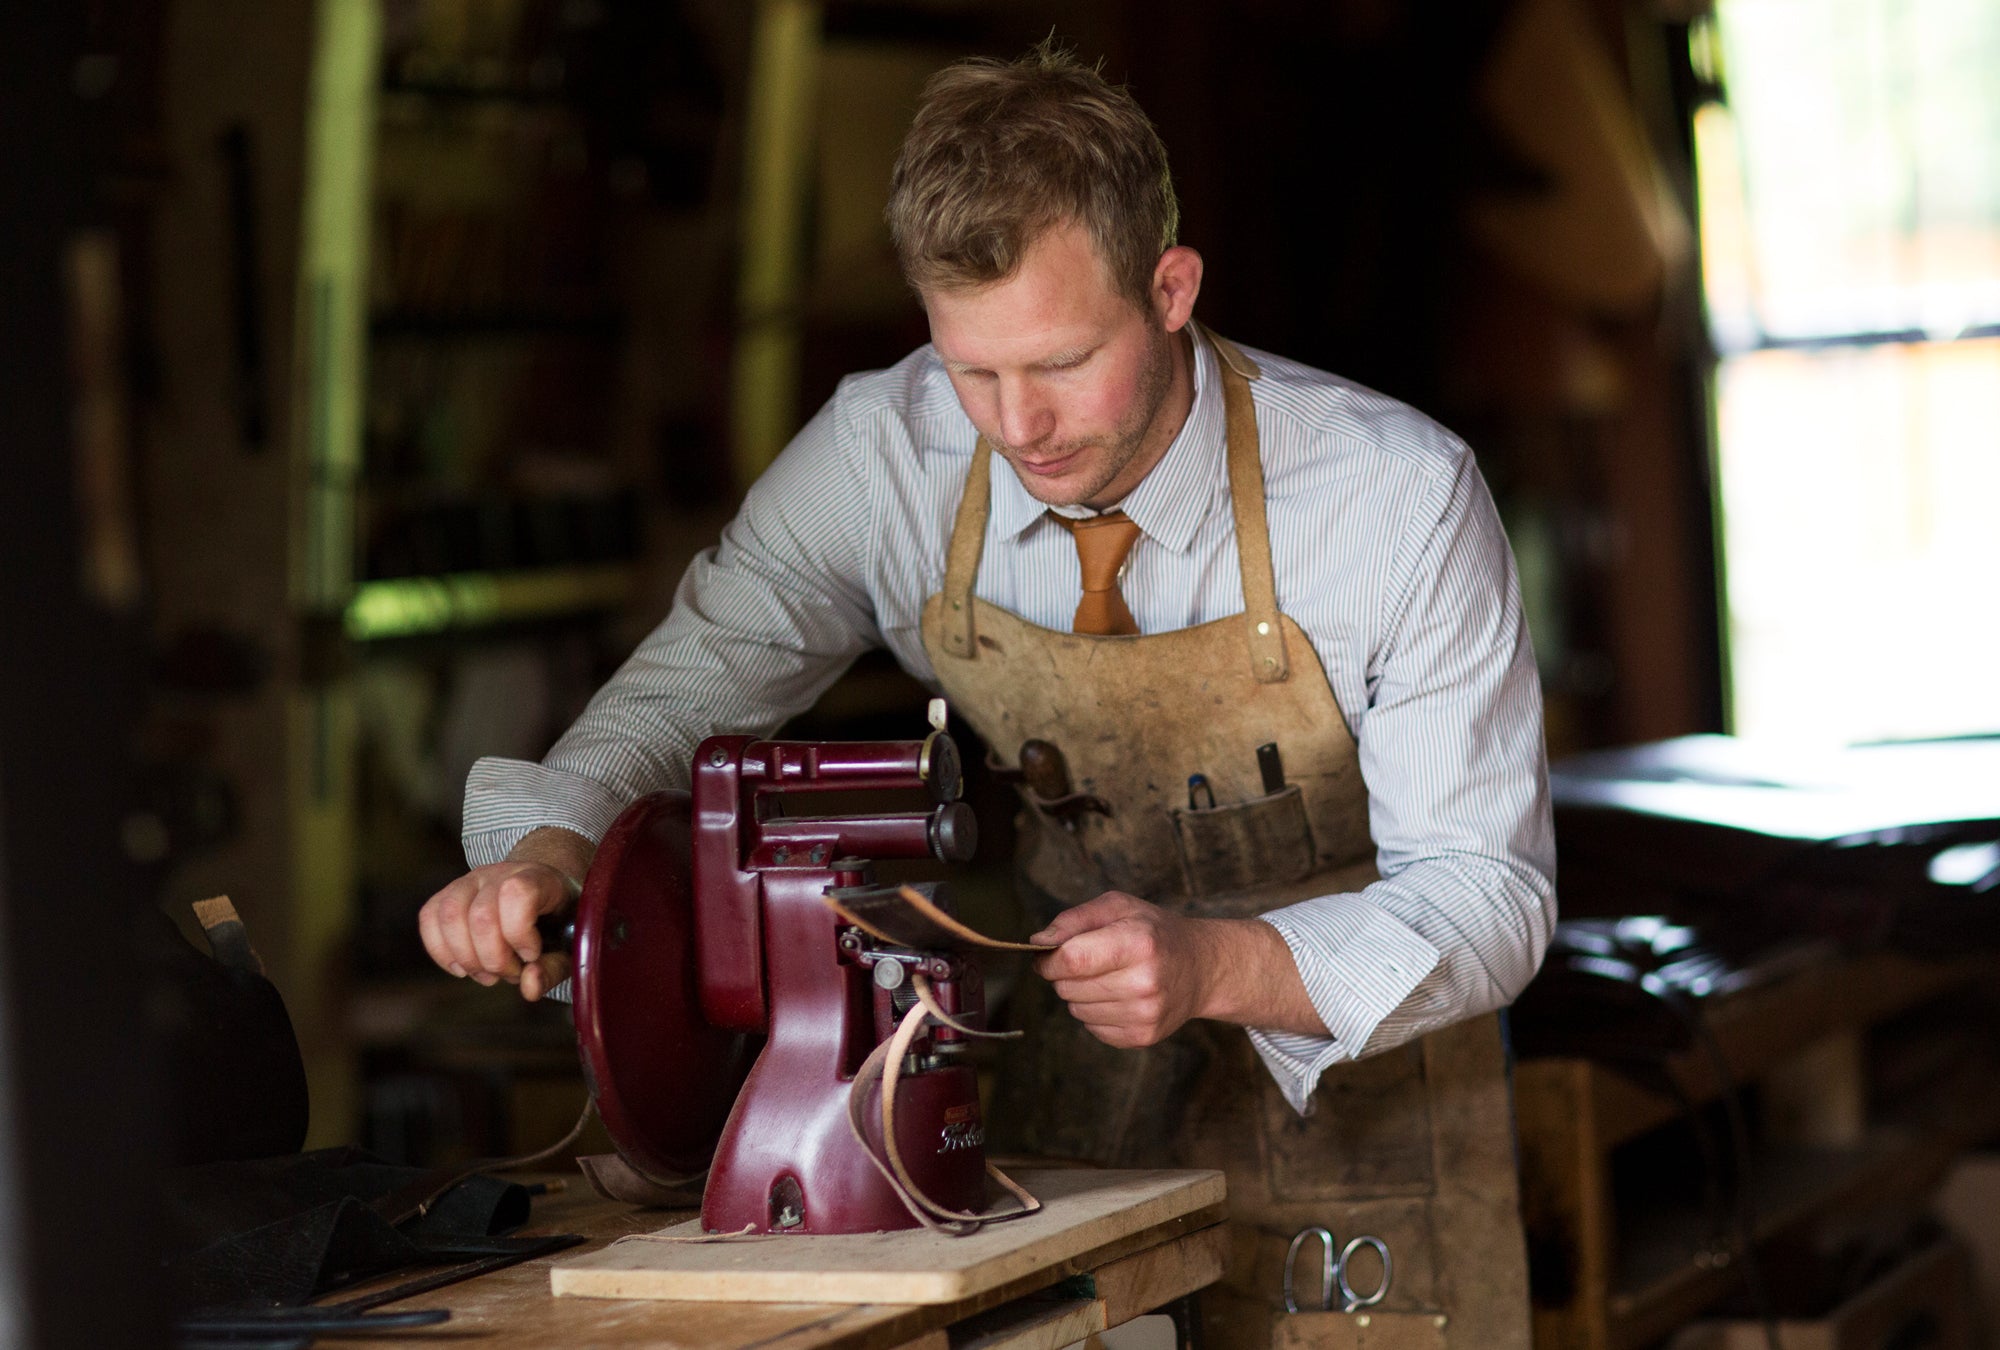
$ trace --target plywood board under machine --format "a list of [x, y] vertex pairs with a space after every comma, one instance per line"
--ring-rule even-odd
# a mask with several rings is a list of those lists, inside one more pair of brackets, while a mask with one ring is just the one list
[[[1019, 1172], [1015, 1178], [1043, 1202], [1041, 1213], [990, 1225], [969, 1236], [954, 1238], [919, 1229], [873, 1234], [772, 1236], [707, 1242], [650, 1241], [635, 1237], [576, 1258], [558, 1259], [550, 1275], [555, 1295], [707, 1301], [860, 1304], [942, 1304], [971, 1298], [1223, 1202], [1223, 1174], [1205, 1170], [1112, 1171], [1065, 1169]], [[660, 1230], [660, 1238], [699, 1235], [698, 1220]]]

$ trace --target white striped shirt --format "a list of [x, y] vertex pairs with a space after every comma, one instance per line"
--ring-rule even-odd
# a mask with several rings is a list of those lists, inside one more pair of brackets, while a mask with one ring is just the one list
[[[1251, 1030], [1255, 1045], [1291, 1104], [1302, 1111], [1323, 1069], [1511, 1002], [1537, 968], [1554, 920], [1554, 852], [1538, 687], [1510, 550], [1470, 450], [1410, 407], [1339, 378], [1254, 350], [1264, 375], [1253, 383], [1279, 605], [1311, 637], [1357, 745], [1382, 879], [1359, 893], [1316, 898], [1263, 916], [1284, 938], [1331, 1037]], [[496, 861], [529, 829], [556, 824], [597, 840], [624, 806], [653, 789], [685, 787], [694, 746], [721, 730], [767, 735], [815, 701], [861, 651], [884, 645], [916, 679], [937, 686], [919, 631], [923, 601], [942, 587], [945, 549], [977, 436], [932, 348], [923, 347], [890, 369], [851, 376], [753, 487], [719, 542], [691, 564], [668, 614], [539, 765], [491, 758], [476, 763], [466, 787], [464, 849], [472, 865]], [[1120, 588], [1143, 633], [1171, 631], [1240, 613], [1244, 606], [1226, 477], [1223, 400], [1213, 349], [1197, 341], [1193, 408], [1164, 458], [1120, 505], [1142, 529]], [[1046, 628], [1068, 628], [1081, 588], [1075, 545], [998, 456], [977, 595]]]

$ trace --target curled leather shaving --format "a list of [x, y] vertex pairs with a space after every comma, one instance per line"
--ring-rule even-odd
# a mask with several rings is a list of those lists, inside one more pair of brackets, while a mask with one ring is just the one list
[[[1038, 1213], [1042, 1205], [1036, 1198], [989, 1161], [986, 1172], [1014, 1197], [1020, 1207], [995, 1214], [978, 1214], [953, 1210], [925, 1196], [901, 1159], [894, 1127], [896, 1090], [905, 1056], [927, 1020], [936, 1019], [967, 1034], [992, 1038], [1009, 1037], [1020, 1033], [982, 1031], [961, 1025], [941, 1008], [924, 976], [912, 973], [912, 982], [919, 1001], [904, 1017], [890, 1039], [877, 1046], [855, 1075], [848, 1101], [849, 1124], [856, 1140], [909, 1212], [926, 1228], [954, 1236], [966, 1236], [991, 1223]], [[883, 1150], [878, 1154], [865, 1129], [868, 1093], [877, 1089]]]

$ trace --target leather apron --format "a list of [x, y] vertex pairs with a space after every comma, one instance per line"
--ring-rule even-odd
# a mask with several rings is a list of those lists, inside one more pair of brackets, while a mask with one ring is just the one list
[[[1244, 918], [1309, 897], [1357, 891], [1377, 877], [1356, 747], [1311, 640], [1277, 605], [1252, 388], [1259, 368], [1231, 344], [1203, 333], [1219, 357], [1227, 439], [1226, 461], [1245, 601], [1244, 613], [1173, 632], [1134, 636], [1081, 635], [1037, 626], [973, 595], [990, 512], [991, 447], [978, 442], [948, 547], [943, 590], [924, 605], [922, 640], [945, 693], [1006, 770], [1030, 737], [1052, 742], [1066, 758], [1074, 793], [1051, 801], [1024, 787], [1018, 865], [1033, 920], [1115, 888], [1190, 915]], [[1511, 1108], [1496, 1020], [1490, 1015], [1379, 1056], [1329, 1069], [1305, 1118], [1286, 1103], [1241, 1029], [1196, 1020], [1157, 1047], [1116, 1051], [1087, 1034], [1040, 979], [1023, 977], [1014, 1000], [1029, 1034], [1018, 1056], [1003, 1064], [989, 1126], [997, 1149], [1121, 1166], [1215, 1167], [1227, 1173], [1232, 1243], [1224, 1287], [1204, 1297], [1213, 1344], [1262, 1346], [1281, 1334], [1289, 1345], [1352, 1344], [1354, 1316], [1329, 1314], [1328, 1340], [1280, 1310], [1287, 1239], [1307, 1225], [1380, 1235], [1392, 1249], [1396, 1274], [1387, 1300], [1370, 1311], [1371, 1343], [1527, 1349], [1526, 1280], [1512, 1156]], [[1276, 743], [1287, 781], [1279, 792], [1264, 790], [1255, 748]], [[1317, 1298], [1316, 1243], [1301, 1257], [1298, 1284]], [[1213, 795], [1189, 800], [1192, 774], [1204, 775]]]

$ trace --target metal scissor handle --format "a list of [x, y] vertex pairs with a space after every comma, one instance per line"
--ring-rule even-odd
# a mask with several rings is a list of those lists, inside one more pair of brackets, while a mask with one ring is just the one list
[[[1328, 1228], [1313, 1226], [1302, 1229], [1292, 1238], [1287, 1251], [1283, 1272], [1283, 1295], [1287, 1313], [1301, 1312], [1294, 1288], [1297, 1254], [1308, 1239], [1317, 1237], [1322, 1245], [1320, 1311], [1333, 1311], [1336, 1287], [1340, 1296], [1339, 1310], [1349, 1313], [1378, 1304], [1387, 1296], [1392, 1276], [1392, 1261], [1387, 1244], [1379, 1237], [1364, 1235], [1350, 1239], [1335, 1255], [1336, 1239]], [[1363, 1246], [1371, 1247], [1380, 1257], [1383, 1267], [1379, 1285], [1367, 1296], [1360, 1295], [1349, 1280], [1348, 1267], [1351, 1256]]]
[[[1392, 1279], [1392, 1259], [1386, 1242], [1376, 1236], [1364, 1235], [1351, 1239], [1342, 1249], [1336, 1270], [1337, 1285], [1341, 1296], [1341, 1312], [1351, 1312], [1378, 1304], [1386, 1297]], [[1379, 1283], [1372, 1293], [1364, 1297], [1355, 1291], [1348, 1277], [1351, 1256], [1362, 1246], [1372, 1247], [1380, 1257], [1382, 1270]]]
[[1323, 1243], [1320, 1310], [1331, 1310], [1335, 1279], [1335, 1240], [1331, 1232], [1323, 1227], [1308, 1227], [1299, 1231], [1290, 1241], [1283, 1270], [1283, 1292], [1286, 1311], [1295, 1314], [1301, 1311], [1294, 1290], [1294, 1276], [1296, 1260], [1299, 1250], [1308, 1238], [1317, 1236]]

